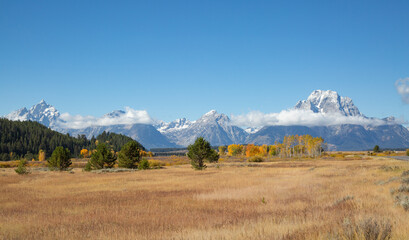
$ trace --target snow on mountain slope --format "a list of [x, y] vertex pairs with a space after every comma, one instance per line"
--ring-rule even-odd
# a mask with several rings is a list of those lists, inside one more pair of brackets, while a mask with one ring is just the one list
[[[298, 102], [294, 108], [277, 113], [265, 114], [259, 113], [255, 115], [244, 116], [244, 122], [252, 123], [246, 120], [262, 119], [264, 124], [250, 125], [242, 124], [235, 119], [234, 124], [229, 117], [214, 110], [210, 111], [194, 122], [184, 118], [168, 123], [161, 121], [153, 121], [146, 111], [139, 111], [128, 108], [111, 112], [99, 118], [91, 116], [75, 116], [67, 117], [68, 113], [61, 114], [52, 106], [48, 104], [43, 100], [29, 109], [22, 108], [4, 116], [11, 120], [27, 120], [36, 121], [57, 131], [74, 135], [85, 134], [88, 138], [97, 135], [103, 131], [109, 131], [126, 135], [140, 142], [147, 148], [159, 148], [186, 146], [193, 143], [197, 137], [203, 137], [210, 142], [213, 146], [250, 143], [263, 144], [271, 144], [289, 134], [310, 134], [316, 136], [322, 136], [332, 149], [343, 150], [361, 150], [368, 149], [376, 144], [382, 147], [399, 148], [409, 148], [409, 131], [392, 117], [381, 119], [364, 117], [349, 97], [342, 97], [333, 91], [316, 90], [305, 100]], [[246, 130], [234, 125], [249, 126]]]
[[363, 116], [358, 109], [353, 103], [349, 97], [341, 97], [337, 92], [329, 90], [325, 91], [321, 90], [314, 90], [306, 100], [299, 101], [295, 106], [294, 109], [306, 110], [310, 110], [316, 113], [340, 113], [345, 116]]
[[55, 109], [56, 108], [48, 104], [43, 100], [42, 99], [39, 103], [33, 106], [28, 110], [25, 107], [11, 113], [5, 116], [7, 119], [12, 120], [28, 121], [29, 120], [38, 122], [48, 127], [52, 126], [57, 120], [60, 116], [60, 115], [59, 111]]
[[179, 145], [186, 146], [193, 143], [197, 137], [203, 137], [207, 140], [213, 145], [225, 145], [235, 143], [243, 143], [248, 134], [244, 130], [236, 126], [233, 126], [230, 119], [224, 114], [220, 114], [213, 110], [205, 114], [200, 118], [197, 121], [191, 122], [187, 126], [186, 124], [182, 125], [183, 127], [169, 129], [163, 132], [171, 141]]
[[155, 126], [159, 132], [163, 133], [167, 133], [175, 131], [179, 131], [179, 130], [188, 128], [190, 126], [194, 123], [190, 121], [185, 118], [182, 118], [178, 119], [169, 123], [161, 122]]

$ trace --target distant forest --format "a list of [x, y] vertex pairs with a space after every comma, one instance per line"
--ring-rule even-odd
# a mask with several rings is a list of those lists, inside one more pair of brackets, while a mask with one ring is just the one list
[[[39, 123], [30, 121], [13, 121], [5, 119], [0, 119], [0, 161], [5, 161], [19, 159], [27, 155], [37, 156], [40, 150], [44, 150], [48, 158], [57, 146], [62, 146], [69, 149], [73, 157], [79, 157], [81, 149], [86, 149], [91, 150], [95, 149], [97, 143], [106, 143], [109, 147], [115, 151], [119, 151], [123, 145], [132, 140], [132, 138], [119, 134], [103, 132], [95, 138], [93, 137], [89, 140], [83, 135], [78, 135], [77, 137], [73, 137], [68, 134], [63, 134], [50, 129]], [[142, 145], [138, 143], [144, 151], [145, 150]]]

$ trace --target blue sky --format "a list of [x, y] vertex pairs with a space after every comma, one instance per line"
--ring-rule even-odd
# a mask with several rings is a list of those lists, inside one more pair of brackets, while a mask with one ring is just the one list
[[228, 114], [240, 115], [256, 110], [266, 113], [277, 112], [295, 105], [298, 100], [305, 99], [315, 89], [334, 90], [345, 96], [351, 97], [361, 112], [368, 116], [377, 117], [395, 116], [409, 119], [409, 106], [403, 102], [395, 87], [396, 80], [409, 77], [409, 1], [50, 1], [0, 1], [0, 116], [19, 108], [32, 105], [44, 99], [62, 112], [73, 114], [100, 116], [115, 109], [122, 109], [126, 106], [136, 109], [145, 110], [154, 118], [169, 121], [181, 117], [186, 117], [193, 120], [212, 109]]

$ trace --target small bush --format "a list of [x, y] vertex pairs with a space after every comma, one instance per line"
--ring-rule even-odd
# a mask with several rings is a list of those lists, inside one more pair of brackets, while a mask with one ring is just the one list
[[151, 160], [148, 160], [150, 168], [155, 169], [162, 168], [160, 167], [165, 166], [165, 163], [157, 160], [149, 159]]
[[260, 156], [254, 156], [250, 158], [249, 157], [248, 162], [262, 162], [265, 160]]
[[337, 235], [338, 239], [354, 239], [377, 240], [386, 240], [391, 239], [392, 233], [392, 226], [389, 221], [380, 221], [372, 218], [368, 218], [363, 220], [358, 223], [354, 223], [347, 219], [344, 220], [343, 227], [342, 231]]
[[397, 171], [401, 169], [401, 167], [399, 166], [390, 166], [384, 165], [380, 167], [381, 170], [389, 172], [390, 171]]
[[409, 193], [409, 186], [405, 185], [401, 185], [397, 190], [399, 192], [404, 192]]
[[25, 159], [21, 159], [17, 168], [16, 170], [15, 168], [15, 172], [18, 174], [26, 174], [30, 173], [25, 166], [26, 166], [27, 162], [27, 160]]
[[390, 221], [382, 222], [378, 221], [372, 218], [370, 218], [361, 222], [358, 226], [359, 229], [365, 240], [377, 240], [379, 239], [382, 240], [390, 239], [391, 237], [392, 229], [392, 225], [388, 222]]
[[406, 155], [409, 156], [409, 149], [406, 149]]
[[402, 177], [409, 176], [409, 170], [407, 170], [401, 173], [403, 174], [401, 175]]
[[398, 206], [399, 205], [403, 207], [405, 211], [408, 211], [409, 209], [409, 197], [405, 195], [396, 195], [395, 198], [395, 202]]
[[149, 161], [146, 159], [142, 159], [138, 165], [138, 169], [143, 170], [149, 169], [150, 168]]
[[346, 195], [348, 196], [345, 196], [342, 198], [335, 201], [334, 202], [332, 205], [332, 206], [336, 206], [346, 202], [350, 200], [354, 200], [354, 196]]
[[85, 166], [83, 170], [88, 172], [92, 170], [92, 167], [90, 161], [88, 161]]
[[402, 178], [401, 183], [404, 184], [409, 184], [409, 178]]

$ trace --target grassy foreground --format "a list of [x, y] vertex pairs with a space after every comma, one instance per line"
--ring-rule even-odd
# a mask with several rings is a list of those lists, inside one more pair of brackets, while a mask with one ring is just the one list
[[11, 169], [0, 169], [0, 239], [365, 239], [366, 231], [380, 232], [377, 236], [390, 233], [393, 239], [409, 239], [409, 213], [396, 203], [389, 190], [400, 187], [402, 171], [409, 169], [409, 163], [383, 158], [364, 160], [313, 160], [281, 161], [262, 163], [222, 163], [210, 166], [204, 171], [193, 171], [189, 165], [168, 166], [164, 169], [114, 173], [88, 173], [74, 168], [73, 173], [37, 171], [33, 168], [31, 174], [20, 176]]

